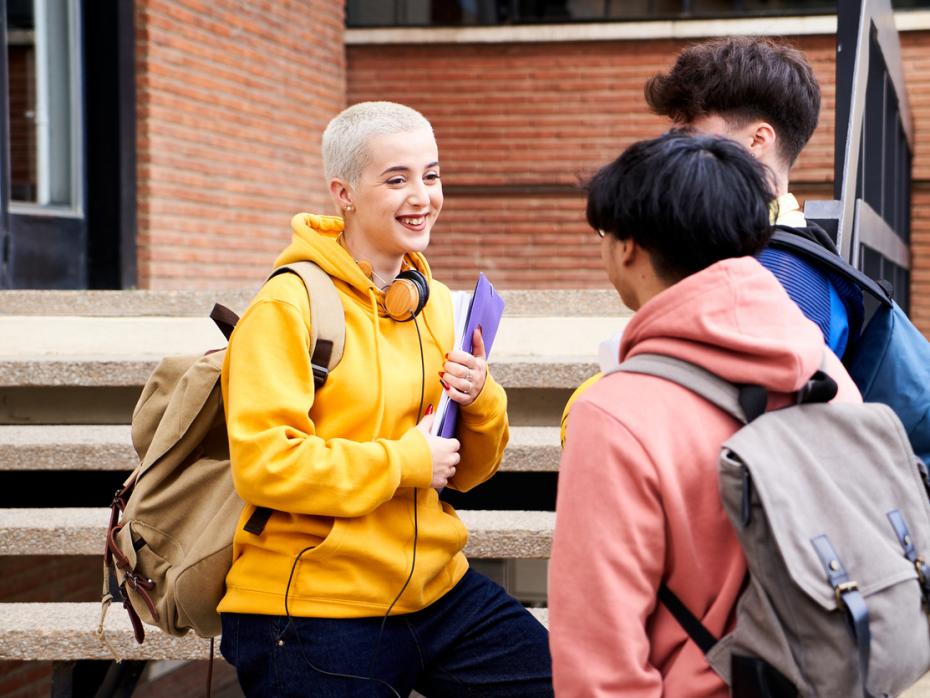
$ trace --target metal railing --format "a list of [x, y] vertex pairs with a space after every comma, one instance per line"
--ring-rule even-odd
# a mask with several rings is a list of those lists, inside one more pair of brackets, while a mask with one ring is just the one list
[[911, 172], [914, 127], [903, 76], [900, 44], [890, 0], [840, 0], [838, 12], [836, 85], [836, 111], [834, 201], [808, 201], [804, 213], [828, 229], [844, 257], [874, 278], [886, 279], [893, 284], [898, 304], [907, 310], [909, 301]]

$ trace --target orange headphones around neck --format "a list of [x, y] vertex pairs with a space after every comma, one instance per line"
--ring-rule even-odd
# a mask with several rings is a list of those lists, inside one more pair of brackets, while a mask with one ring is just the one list
[[[413, 268], [409, 268], [400, 272], [384, 291], [383, 307], [389, 317], [396, 321], [404, 322], [414, 319], [424, 308], [429, 298], [429, 284], [424, 274]], [[353, 258], [367, 278], [373, 279], [375, 274], [372, 265], [366, 261]], [[352, 255], [341, 234], [338, 238], [339, 244]]]
[[399, 274], [384, 292], [384, 306], [388, 316], [397, 321], [408, 321], [414, 319], [421, 311], [429, 299], [429, 286], [425, 276], [419, 271], [415, 269], [407, 269]]

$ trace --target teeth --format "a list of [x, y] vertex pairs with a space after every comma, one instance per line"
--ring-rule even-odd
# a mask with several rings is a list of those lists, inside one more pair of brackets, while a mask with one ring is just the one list
[[399, 218], [403, 223], [414, 226], [419, 225], [424, 221], [424, 216], [418, 217], [405, 217]]

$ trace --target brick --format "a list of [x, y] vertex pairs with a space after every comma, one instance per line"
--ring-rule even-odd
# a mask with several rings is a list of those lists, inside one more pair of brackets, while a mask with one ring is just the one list
[[[243, 3], [236, 0], [141, 0], [136, 3], [139, 232], [137, 243], [140, 286], [151, 288], [235, 287], [255, 284], [290, 237], [288, 221], [297, 210], [328, 208], [329, 199], [321, 173], [319, 136], [324, 125], [345, 106], [344, 3], [308, 0], [298, 3]], [[190, 240], [206, 229], [207, 235], [193, 245]]]

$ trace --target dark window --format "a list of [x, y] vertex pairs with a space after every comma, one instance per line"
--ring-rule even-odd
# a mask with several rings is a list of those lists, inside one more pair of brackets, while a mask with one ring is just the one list
[[[826, 0], [514, 0], [347, 0], [347, 26], [353, 27], [400, 26], [447, 26], [645, 20], [827, 14], [836, 12], [836, 1]], [[892, 0], [896, 9], [930, 8], [930, 0]]]

